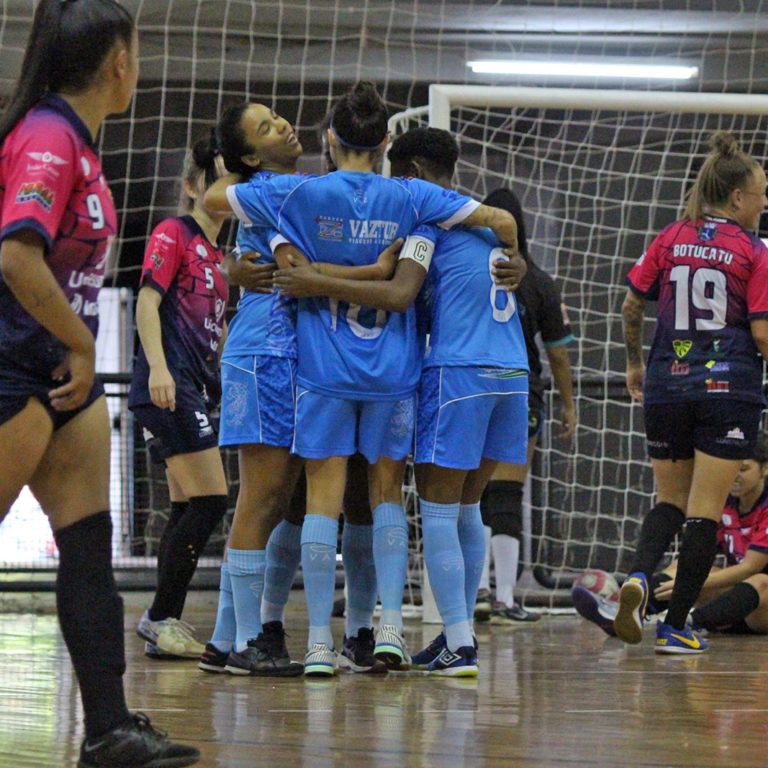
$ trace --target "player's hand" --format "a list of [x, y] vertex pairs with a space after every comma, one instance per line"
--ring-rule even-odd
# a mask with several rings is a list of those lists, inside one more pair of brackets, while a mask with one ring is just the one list
[[576, 411], [574, 406], [563, 406], [561, 418], [561, 424], [559, 434], [560, 437], [566, 439], [571, 439], [575, 433], [577, 422], [577, 418]]
[[238, 260], [233, 261], [228, 268], [228, 279], [230, 283], [256, 293], [268, 294], [273, 292], [272, 278], [277, 266], [272, 262], [257, 263], [262, 256], [257, 252], [243, 252]]
[[505, 290], [516, 290], [527, 272], [528, 266], [524, 258], [519, 254], [515, 248], [508, 248], [503, 250], [508, 259], [496, 259], [493, 264], [492, 271], [494, 282]]
[[176, 403], [175, 397], [176, 389], [175, 382], [168, 369], [167, 366], [155, 366], [150, 369], [149, 379], [148, 383], [150, 396], [153, 404], [162, 409], [168, 409], [174, 412]]
[[626, 373], [626, 383], [627, 389], [632, 399], [639, 403], [643, 403], [643, 386], [645, 367], [643, 364], [636, 366], [628, 366]]
[[675, 582], [673, 578], [669, 580], [662, 582], [654, 591], [654, 597], [660, 601], [670, 601]]
[[381, 273], [380, 279], [385, 280], [390, 279], [393, 275], [398, 262], [400, 251], [404, 242], [404, 238], [398, 238], [385, 249], [378, 257], [376, 264]]
[[83, 350], [70, 350], [60, 365], [53, 371], [52, 376], [54, 380], [67, 380], [62, 385], [50, 391], [49, 396], [52, 408], [57, 411], [68, 411], [78, 408], [85, 401], [93, 386], [95, 375], [95, 343]]
[[274, 284], [282, 295], [294, 298], [302, 298], [323, 295], [322, 288], [324, 277], [309, 264], [285, 270], [277, 270], [274, 275]]
[[308, 266], [310, 262], [306, 255], [290, 243], [281, 243], [275, 250], [275, 257], [279, 264], [286, 262], [292, 267]]

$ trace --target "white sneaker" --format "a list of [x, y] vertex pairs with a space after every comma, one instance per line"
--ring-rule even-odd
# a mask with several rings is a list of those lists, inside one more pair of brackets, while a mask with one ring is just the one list
[[336, 651], [325, 644], [321, 643], [314, 643], [305, 656], [304, 667], [304, 676], [333, 676], [337, 673], [338, 667], [338, 655]]
[[397, 626], [392, 624], [380, 624], [376, 636], [374, 651], [374, 656], [385, 663], [389, 670], [401, 670], [410, 669], [411, 659], [408, 653], [405, 641]]
[[194, 637], [194, 627], [183, 621], [173, 618], [169, 618], [158, 621], [150, 621], [148, 611], [144, 611], [137, 628], [137, 634], [156, 648], [159, 653], [184, 658], [199, 658], [205, 650], [205, 646]]

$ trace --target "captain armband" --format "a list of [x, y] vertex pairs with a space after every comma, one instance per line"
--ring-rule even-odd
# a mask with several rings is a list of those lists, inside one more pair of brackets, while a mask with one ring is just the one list
[[399, 255], [399, 260], [409, 259], [414, 261], [428, 271], [431, 262], [435, 247], [434, 242], [426, 238], [419, 236], [409, 236], [406, 240]]

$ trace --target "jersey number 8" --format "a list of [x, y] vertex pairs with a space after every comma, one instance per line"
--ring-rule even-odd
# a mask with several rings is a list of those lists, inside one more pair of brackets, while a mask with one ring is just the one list
[[[514, 315], [516, 311], [516, 304], [513, 292], [507, 289], [502, 288], [495, 283], [493, 275], [493, 268], [494, 262], [500, 259], [509, 260], [502, 248], [496, 248], [490, 251], [488, 265], [491, 278], [490, 303], [492, 308], [493, 319], [497, 322], [502, 323], [508, 322]], [[499, 297], [503, 297], [502, 306], [499, 306]]]

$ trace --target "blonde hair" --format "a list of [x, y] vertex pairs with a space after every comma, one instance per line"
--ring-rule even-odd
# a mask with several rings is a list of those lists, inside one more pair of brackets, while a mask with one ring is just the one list
[[733, 189], [743, 189], [749, 182], [754, 171], [760, 167], [759, 163], [748, 154], [740, 150], [733, 134], [725, 131], [720, 131], [712, 135], [710, 142], [711, 150], [700, 170], [694, 184], [689, 193], [685, 214], [688, 219], [697, 220], [710, 211], [727, 203]]

